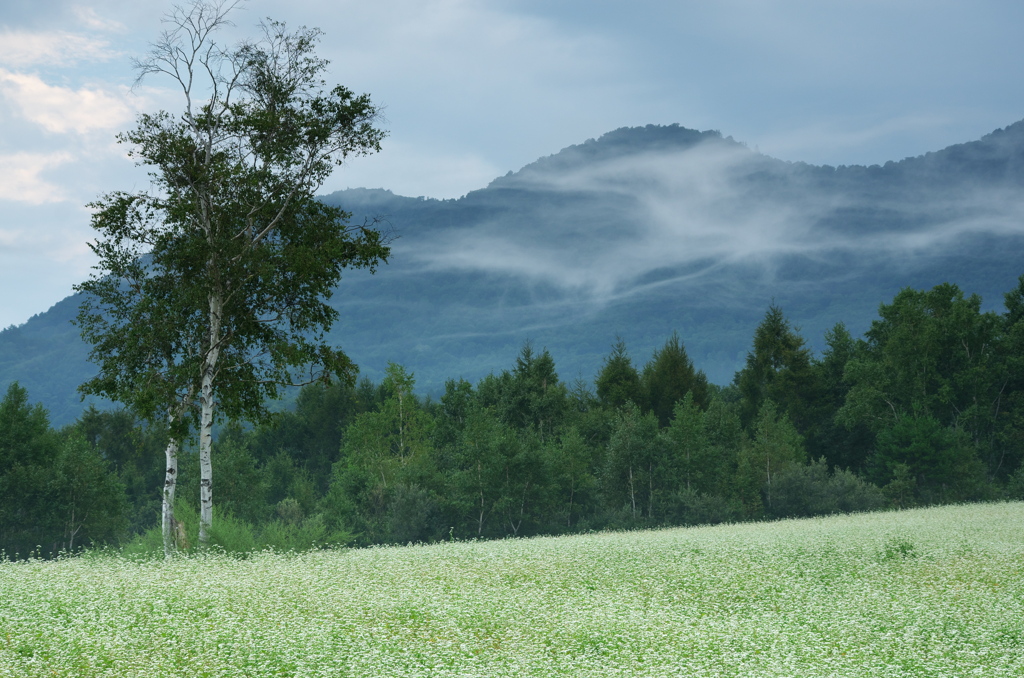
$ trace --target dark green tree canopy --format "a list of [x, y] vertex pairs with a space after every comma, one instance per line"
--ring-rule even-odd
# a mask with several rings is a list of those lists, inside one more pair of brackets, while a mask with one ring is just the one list
[[[101, 371], [82, 390], [127, 402], [148, 418], [163, 416], [166, 406], [197, 390], [203, 362], [217, 349], [218, 402], [223, 413], [231, 417], [263, 415], [262, 403], [282, 384], [308, 381], [318, 374], [299, 375], [296, 370], [320, 365], [320, 374], [354, 379], [354, 366], [343, 353], [319, 341], [338, 315], [326, 302], [346, 267], [373, 267], [389, 253], [381, 234], [372, 228], [345, 226], [349, 214], [316, 200], [314, 193], [336, 165], [350, 156], [376, 152], [384, 133], [373, 126], [378, 113], [366, 95], [357, 96], [341, 86], [323, 93], [321, 75], [327, 64], [313, 53], [320, 31], [304, 29], [290, 34], [282, 23], [264, 24], [264, 39], [209, 58], [209, 67], [222, 69], [209, 85], [210, 101], [194, 103], [196, 85], [175, 52], [158, 49], [149, 61], [140, 63], [141, 75], [172, 73], [190, 96], [182, 116], [162, 112], [140, 115], [137, 128], [118, 137], [140, 165], [150, 167], [155, 187], [152, 193], [113, 192], [92, 204], [98, 239], [92, 246], [100, 260], [97, 275], [76, 288], [88, 294], [78, 321]], [[180, 20], [193, 22], [196, 36], [206, 40], [222, 21], [213, 5]], [[218, 342], [210, 342], [211, 299], [218, 299]]]
[[804, 340], [792, 326], [779, 306], [772, 303], [755, 331], [752, 349], [747, 355], [746, 366], [736, 375], [736, 383], [742, 396], [741, 417], [745, 425], [750, 426], [766, 399], [773, 400], [781, 412], [786, 413], [794, 424], [801, 428], [806, 422], [806, 404], [815, 398], [814, 390], [815, 384], [811, 369], [811, 353]]
[[12, 557], [36, 552], [40, 555], [56, 555], [60, 550], [73, 551], [94, 541], [112, 541], [122, 536], [127, 524], [127, 501], [123, 484], [95, 448], [79, 432], [71, 430], [65, 436], [50, 428], [45, 410], [39, 405], [30, 405], [27, 390], [15, 382], [8, 389], [0, 405], [0, 550]]
[[707, 378], [702, 371], [696, 370], [685, 349], [677, 333], [673, 333], [663, 347], [655, 352], [651, 360], [643, 369], [642, 384], [648, 406], [658, 419], [661, 426], [667, 426], [671, 418], [675, 405], [688, 393], [692, 393], [694, 403], [703, 410], [708, 406], [709, 398]]
[[639, 373], [633, 365], [627, 351], [625, 343], [620, 337], [613, 345], [612, 352], [605, 360], [604, 364], [596, 379], [596, 391], [601, 403], [607, 407], [619, 408], [630, 402], [640, 405], [643, 399], [643, 392]]
[[516, 365], [512, 371], [503, 371], [501, 375], [487, 377], [480, 385], [481, 403], [486, 407], [492, 407], [502, 422], [513, 427], [531, 426], [542, 439], [553, 434], [556, 423], [560, 421], [569, 407], [568, 390], [559, 379], [553, 358], [545, 348], [540, 354], [535, 353], [530, 343], [526, 342], [516, 359]]
[[0, 471], [16, 465], [39, 463], [46, 463], [55, 450], [57, 440], [51, 432], [47, 414], [40, 404], [30, 405], [28, 391], [16, 382], [9, 386], [3, 399], [0, 403]]
[[926, 291], [907, 288], [898, 293], [891, 304], [881, 304], [879, 311], [880, 318], [873, 322], [857, 355], [846, 367], [846, 378], [852, 385], [844, 410], [844, 416], [876, 422], [880, 428], [909, 414], [935, 417], [941, 424], [974, 428], [984, 425], [985, 412], [997, 406], [1005, 380], [991, 379], [999, 370], [997, 347], [1001, 321], [995, 313], [981, 313], [981, 299], [976, 295], [966, 297], [956, 285], [945, 283]]

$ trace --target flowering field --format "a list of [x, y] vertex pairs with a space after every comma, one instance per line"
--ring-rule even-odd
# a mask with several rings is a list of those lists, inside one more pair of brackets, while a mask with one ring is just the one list
[[1002, 503], [757, 524], [522, 540], [317, 552], [300, 555], [258, 554], [244, 560], [217, 555], [137, 563], [107, 555], [50, 562], [0, 562], [0, 676], [683, 676], [1024, 676], [1024, 503]]

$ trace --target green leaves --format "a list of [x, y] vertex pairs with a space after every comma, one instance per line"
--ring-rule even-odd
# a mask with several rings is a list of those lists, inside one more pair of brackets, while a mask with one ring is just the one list
[[976, 295], [966, 298], [956, 285], [942, 284], [928, 291], [903, 289], [890, 304], [883, 304], [879, 311], [880, 319], [874, 322], [866, 334], [867, 342], [849, 369], [848, 376], [854, 385], [850, 397], [855, 400], [862, 397], [859, 392], [870, 387], [879, 393], [876, 399], [886, 403], [889, 411], [879, 405], [875, 405], [878, 417], [896, 419], [905, 414], [916, 413], [935, 416], [945, 424], [983, 425], [979, 418], [985, 415], [971, 404], [985, 408], [994, 401], [992, 371], [997, 367], [996, 340], [1000, 322], [995, 314], [980, 312], [981, 299]]
[[43, 550], [40, 555], [53, 555], [62, 550], [71, 551], [96, 541], [109, 541], [121, 536], [127, 527], [128, 506], [124, 486], [95, 448], [79, 433], [73, 431], [63, 436], [50, 428], [45, 411], [39, 405], [29, 406], [26, 391], [16, 383], [10, 386], [0, 405], [0, 551], [25, 556], [31, 551]]
[[[216, 391], [221, 412], [229, 417], [265, 417], [264, 401], [277, 395], [279, 385], [332, 377], [353, 381], [356, 368], [343, 353], [321, 343], [338, 314], [325, 303], [346, 267], [373, 267], [390, 254], [386, 242], [372, 226], [346, 227], [347, 213], [319, 202], [313, 195], [336, 164], [347, 157], [377, 152], [385, 133], [374, 126], [378, 113], [368, 97], [339, 86], [326, 91], [321, 77], [327, 62], [315, 55], [320, 30], [303, 28], [290, 33], [281, 22], [264, 23], [262, 40], [227, 48], [214, 42], [214, 31], [226, 21], [224, 5], [200, 2], [176, 10], [177, 31], [166, 34], [149, 58], [139, 63], [141, 75], [169, 76], [185, 94], [180, 115], [162, 111], [140, 115], [135, 128], [118, 136], [139, 164], [152, 169], [154, 193], [113, 192], [93, 203], [98, 273], [75, 289], [88, 295], [78, 322], [101, 373], [83, 386], [83, 391], [123, 401], [148, 419], [161, 418], [173, 404], [186, 405], [196, 395], [203, 362], [216, 349]], [[217, 307], [217, 331], [211, 334], [211, 309]]]

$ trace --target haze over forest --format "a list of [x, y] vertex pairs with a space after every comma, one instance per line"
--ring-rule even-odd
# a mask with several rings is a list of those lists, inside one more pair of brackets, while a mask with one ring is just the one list
[[[349, 189], [323, 198], [352, 212], [354, 223], [376, 217], [394, 237], [392, 260], [372, 276], [362, 270], [345, 276], [332, 301], [342, 315], [331, 336], [360, 366], [363, 374], [378, 381], [389, 360], [415, 373], [419, 391], [438, 395], [449, 377], [474, 381], [508, 366], [526, 340], [551, 352], [562, 379], [591, 381], [618, 336], [640, 362], [676, 330], [694, 362], [715, 383], [728, 384], [745, 359], [753, 331], [770, 303], [779, 305], [813, 347], [821, 349], [824, 331], [842, 320], [856, 337], [867, 329], [879, 306], [903, 287], [927, 288], [947, 280], [983, 297], [986, 308], [996, 309], [1022, 272], [1019, 254], [1024, 236], [1024, 120], [977, 140], [885, 165], [831, 167], [779, 161], [715, 131], [700, 132], [675, 125], [620, 129], [539, 160], [455, 201], [399, 196], [383, 189]], [[17, 380], [50, 411], [54, 424], [70, 423], [83, 409], [74, 388], [92, 374], [85, 346], [70, 323], [79, 300], [71, 296], [25, 324], [0, 332], [0, 389]]]

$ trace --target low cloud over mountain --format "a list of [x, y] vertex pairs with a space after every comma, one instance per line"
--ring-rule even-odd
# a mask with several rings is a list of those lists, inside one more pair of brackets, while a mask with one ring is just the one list
[[[815, 346], [825, 329], [842, 320], [857, 334], [866, 329], [879, 306], [903, 286], [926, 287], [948, 280], [982, 296], [994, 308], [1024, 269], [1018, 256], [1024, 235], [1024, 121], [973, 142], [882, 166], [827, 167], [774, 160], [716, 132], [699, 132], [676, 126], [621, 129], [539, 160], [455, 201], [404, 198], [383, 190], [353, 189], [324, 198], [353, 212], [355, 221], [380, 216], [395, 235], [392, 261], [373, 277], [361, 271], [345, 277], [333, 301], [343, 314], [333, 338], [374, 378], [389, 360], [405, 363], [425, 390], [438, 391], [447, 377], [477, 378], [508, 366], [524, 340], [551, 349], [564, 379], [591, 379], [618, 334], [640, 364], [676, 329], [694, 360], [715, 382], [726, 383], [742, 363], [754, 327], [773, 298]], [[21, 379], [39, 399], [33, 381], [66, 406], [46, 405], [74, 416], [73, 380], [88, 374], [84, 348], [75, 343], [76, 367], [52, 378], [25, 371], [49, 350], [67, 350], [75, 335], [53, 323], [74, 310], [70, 301], [18, 329], [0, 333], [0, 380]], [[51, 326], [47, 345], [14, 352], [15, 334], [28, 335]]]

